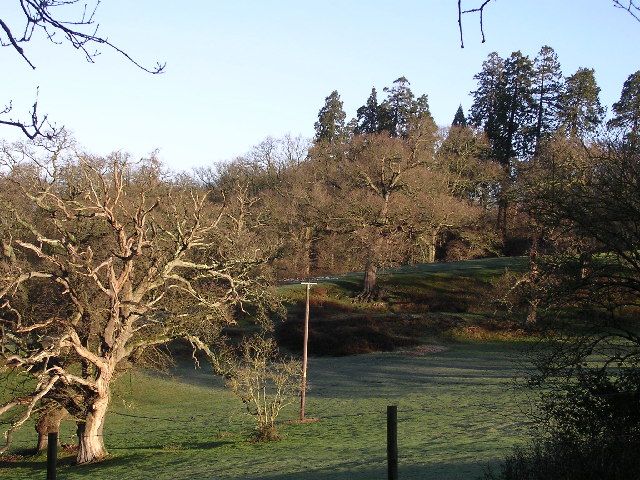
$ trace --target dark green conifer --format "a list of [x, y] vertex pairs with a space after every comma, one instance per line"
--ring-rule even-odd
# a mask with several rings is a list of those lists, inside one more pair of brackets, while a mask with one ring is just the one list
[[344, 140], [345, 136], [345, 123], [346, 115], [343, 109], [343, 103], [340, 99], [338, 92], [334, 90], [325, 100], [325, 104], [320, 110], [318, 114], [318, 121], [314, 124], [315, 132], [315, 142], [327, 142], [333, 144]]
[[463, 110], [461, 105], [460, 105], [457, 110], [454, 117], [452, 124], [452, 127], [466, 127], [467, 125], [467, 121]]
[[560, 128], [570, 137], [583, 138], [594, 133], [603, 120], [605, 111], [600, 103], [599, 96], [600, 90], [595, 79], [594, 69], [580, 68], [572, 75], [566, 78], [564, 91], [560, 97], [559, 122]]
[[371, 93], [366, 102], [366, 104], [358, 108], [356, 118], [357, 124], [355, 129], [355, 133], [360, 134], [366, 134], [377, 133], [381, 130], [380, 113], [380, 107], [377, 100], [377, 92], [375, 88], [372, 88]]
[[629, 76], [624, 83], [619, 101], [613, 104], [613, 111], [615, 115], [608, 123], [609, 128], [620, 128], [624, 130], [626, 139], [633, 148], [640, 146], [640, 70]]
[[391, 136], [398, 137], [405, 137], [408, 135], [410, 120], [415, 107], [414, 95], [410, 88], [410, 82], [403, 76], [394, 81], [392, 87], [385, 87], [383, 91], [387, 93], [387, 97], [381, 105], [380, 114], [381, 112], [381, 131], [387, 131]]
[[536, 114], [535, 132], [536, 148], [541, 138], [555, 131], [558, 125], [558, 114], [560, 98], [563, 86], [563, 78], [560, 65], [555, 51], [550, 46], [543, 46], [534, 61], [534, 72], [533, 85]]

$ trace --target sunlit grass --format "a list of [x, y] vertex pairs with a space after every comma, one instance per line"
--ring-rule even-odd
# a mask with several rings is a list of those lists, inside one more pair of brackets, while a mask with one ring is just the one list
[[[525, 259], [486, 259], [477, 261], [411, 266], [380, 273], [381, 301], [369, 303], [354, 299], [360, 287], [361, 275], [352, 274], [332, 279], [321, 279], [313, 291], [313, 322], [325, 321], [329, 327], [358, 321], [369, 322], [372, 331], [399, 338], [414, 336], [422, 346], [414, 349], [409, 342], [401, 351], [341, 357], [311, 357], [309, 368], [310, 391], [307, 402], [307, 414], [321, 420], [303, 425], [289, 422], [297, 417], [296, 408], [289, 408], [281, 417], [282, 441], [258, 445], [249, 441], [253, 423], [241, 404], [206, 367], [196, 371], [191, 364], [182, 361], [169, 376], [135, 371], [124, 375], [117, 381], [105, 429], [105, 440], [110, 457], [102, 464], [80, 467], [72, 466], [74, 453], [62, 451], [59, 478], [74, 479], [251, 479], [291, 480], [296, 479], [385, 479], [385, 414], [387, 405], [398, 404], [399, 416], [400, 477], [404, 479], [436, 478], [440, 480], [478, 478], [488, 462], [499, 461], [513, 444], [524, 441], [525, 419], [523, 412], [529, 408], [525, 392], [514, 388], [513, 378], [526, 369], [523, 338], [501, 332], [479, 335], [465, 327], [487, 317], [476, 300], [489, 292], [490, 280], [508, 269], [517, 270], [526, 267]], [[36, 440], [32, 424], [17, 434], [11, 462], [0, 463], [0, 478], [21, 480], [44, 477], [45, 458], [29, 456]], [[278, 288], [294, 319], [300, 316], [306, 288], [292, 283]], [[61, 438], [63, 443], [75, 443], [73, 422], [63, 423]], [[445, 332], [437, 329], [448, 322], [462, 325], [459, 329]]]
[[[118, 382], [105, 432], [105, 439], [111, 457], [101, 465], [76, 467], [70, 465], [70, 453], [62, 462], [59, 479], [188, 479], [192, 478], [229, 479], [356, 479], [385, 478], [385, 413], [387, 404], [397, 404], [399, 409], [400, 474], [405, 479], [437, 478], [441, 479], [474, 478], [481, 473], [486, 463], [496, 461], [515, 443], [519, 442], [525, 427], [523, 412], [528, 406], [524, 392], [513, 389], [512, 380], [522, 366], [522, 353], [519, 347], [508, 344], [485, 344], [469, 342], [443, 344], [446, 350], [428, 354], [384, 353], [337, 358], [311, 358], [309, 369], [311, 388], [308, 398], [308, 415], [321, 421], [302, 425], [285, 423], [297, 415], [295, 407], [286, 411], [280, 427], [285, 439], [276, 443], [254, 444], [247, 441], [252, 424], [240, 403], [222, 388], [221, 382], [202, 370], [194, 370], [184, 365], [174, 371], [173, 377], [135, 373], [125, 375]], [[44, 458], [25, 458], [19, 462], [2, 464], [0, 478], [25, 479], [44, 477]], [[34, 444], [34, 432], [29, 428], [23, 430], [15, 441], [19, 454]], [[62, 433], [62, 442], [73, 441], [73, 425], [67, 421]]]

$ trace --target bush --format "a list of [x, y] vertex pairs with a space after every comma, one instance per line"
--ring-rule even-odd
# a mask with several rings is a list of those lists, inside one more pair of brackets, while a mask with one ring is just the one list
[[241, 354], [229, 369], [227, 376], [227, 385], [235, 395], [239, 397], [245, 405], [248, 413], [254, 417], [257, 423], [254, 437], [255, 441], [271, 441], [279, 439], [275, 422], [281, 410], [295, 400], [300, 388], [300, 376], [301, 368], [299, 362], [280, 358], [274, 340], [257, 335], [248, 339], [243, 340], [240, 346]]
[[598, 371], [578, 371], [577, 382], [558, 393], [544, 395], [540, 411], [541, 415], [533, 439], [527, 448], [517, 448], [506, 459], [497, 472], [488, 471], [484, 480], [628, 480], [640, 478], [640, 372], [636, 369], [627, 369], [609, 377]]

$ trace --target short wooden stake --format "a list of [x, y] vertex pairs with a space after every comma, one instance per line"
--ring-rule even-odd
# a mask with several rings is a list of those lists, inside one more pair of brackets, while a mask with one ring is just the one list
[[48, 433], [47, 461], [47, 480], [56, 480], [56, 466], [57, 458], [58, 436], [58, 432]]
[[397, 432], [397, 405], [391, 405], [387, 407], [387, 449], [388, 471], [388, 480], [398, 480], [398, 455]]

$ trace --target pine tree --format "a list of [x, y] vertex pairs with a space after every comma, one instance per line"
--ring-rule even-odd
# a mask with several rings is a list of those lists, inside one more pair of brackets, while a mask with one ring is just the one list
[[532, 60], [517, 50], [505, 62], [505, 107], [507, 108], [506, 141], [505, 147], [510, 149], [509, 157], [506, 161], [509, 165], [512, 157], [524, 158], [532, 153], [532, 138], [534, 134], [533, 130], [535, 115], [535, 107], [532, 83], [534, 74]]
[[566, 78], [564, 90], [560, 97], [560, 108], [558, 114], [560, 127], [569, 137], [582, 138], [594, 133], [603, 120], [605, 111], [599, 100], [600, 89], [596, 82], [593, 69], [581, 68], [572, 75]]
[[338, 92], [334, 90], [329, 96], [325, 98], [325, 103], [318, 113], [318, 120], [314, 125], [316, 134], [315, 139], [316, 142], [326, 142], [332, 144], [338, 143], [344, 139], [346, 131], [345, 126], [346, 115], [343, 109], [343, 103], [340, 99]]
[[535, 131], [536, 149], [542, 137], [548, 135], [557, 129], [559, 104], [563, 86], [563, 78], [560, 65], [555, 51], [550, 46], [543, 46], [534, 61], [534, 75], [533, 82], [534, 98], [536, 106], [536, 117]]
[[496, 53], [491, 53], [482, 66], [482, 71], [473, 77], [478, 81], [478, 90], [471, 92], [474, 98], [470, 118], [473, 125], [482, 126], [490, 142], [492, 158], [500, 163], [504, 169], [505, 177], [498, 195], [498, 213], [497, 226], [502, 233], [503, 241], [507, 239], [508, 200], [506, 194], [510, 179], [514, 172], [512, 159], [517, 157], [526, 158], [531, 152], [531, 141], [535, 116], [532, 85], [533, 65], [530, 59], [518, 51], [512, 53], [508, 59], [504, 60]]
[[412, 132], [424, 128], [430, 128], [434, 122], [429, 109], [428, 96], [424, 94], [416, 98], [410, 88], [410, 83], [405, 77], [401, 77], [395, 80], [392, 87], [385, 87], [384, 90], [387, 94], [387, 98], [381, 103], [378, 110], [379, 126], [378, 132], [387, 132], [390, 136], [406, 138], [410, 136]]
[[625, 130], [625, 137], [630, 146], [633, 148], [640, 146], [640, 70], [629, 76], [624, 83], [619, 101], [613, 104], [612, 108], [615, 115], [608, 123], [609, 128], [621, 128]]
[[490, 141], [493, 159], [503, 162], [504, 157], [508, 157], [508, 153], [504, 152], [503, 141], [506, 119], [506, 109], [504, 105], [505, 91], [505, 67], [504, 60], [495, 52], [491, 52], [482, 65], [482, 70], [473, 77], [478, 83], [477, 90], [471, 92], [473, 102], [470, 110], [469, 121], [471, 125], [482, 128]]
[[355, 128], [355, 134], [368, 134], [377, 133], [381, 130], [380, 107], [377, 100], [377, 92], [374, 86], [371, 91], [371, 93], [366, 102], [366, 104], [358, 108], [356, 118], [357, 124]]
[[381, 131], [387, 131], [392, 137], [405, 137], [408, 135], [410, 120], [415, 110], [415, 104], [414, 95], [410, 88], [410, 82], [403, 76], [394, 81], [392, 87], [385, 87], [383, 91], [387, 93], [387, 97], [381, 105]]
[[470, 114], [470, 124], [483, 128], [491, 144], [493, 157], [502, 164], [509, 173], [511, 169], [511, 159], [518, 156], [525, 157], [531, 152], [531, 141], [534, 112], [534, 105], [532, 85], [533, 65], [530, 59], [517, 50], [505, 61], [494, 51], [483, 64], [482, 71], [474, 76], [478, 83], [478, 89], [471, 93], [474, 99]]
[[452, 127], [466, 127], [467, 125], [467, 121], [465, 116], [461, 105], [460, 105], [457, 110], [454, 117], [452, 124]]

